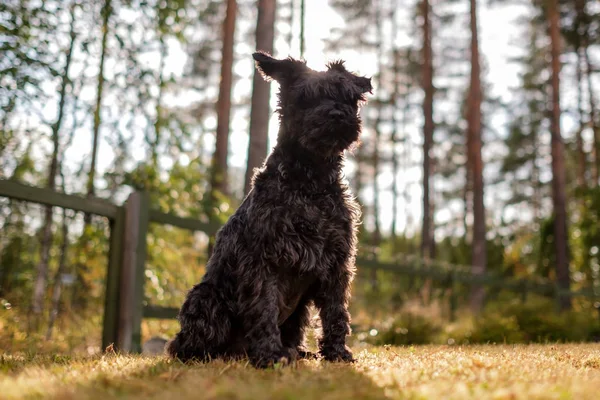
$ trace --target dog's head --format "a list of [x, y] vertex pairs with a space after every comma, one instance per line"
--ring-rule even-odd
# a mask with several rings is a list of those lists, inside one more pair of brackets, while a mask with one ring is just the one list
[[258, 69], [266, 80], [275, 80], [280, 84], [278, 110], [281, 122], [285, 129], [281, 130], [280, 140], [296, 143], [314, 152], [329, 156], [342, 152], [358, 140], [360, 132], [359, 108], [366, 99], [364, 95], [372, 90], [370, 79], [356, 75], [346, 70], [343, 60], [329, 63], [327, 71], [315, 71], [306, 66], [305, 62], [289, 58], [278, 60], [261, 51], [253, 54]]

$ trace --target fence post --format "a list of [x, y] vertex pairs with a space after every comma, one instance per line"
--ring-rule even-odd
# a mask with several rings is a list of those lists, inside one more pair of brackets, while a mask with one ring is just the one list
[[119, 318], [119, 281], [121, 274], [121, 264], [123, 260], [123, 232], [125, 220], [125, 209], [120, 207], [115, 218], [110, 220], [110, 238], [108, 268], [106, 278], [106, 289], [104, 311], [103, 322], [102, 345], [102, 350], [104, 350], [111, 344], [117, 345], [117, 333]]
[[120, 301], [119, 324], [117, 336], [118, 349], [124, 352], [141, 352], [141, 321], [142, 321], [146, 255], [147, 251], [147, 245], [146, 240], [149, 222], [149, 195], [145, 192], [134, 192], [129, 197], [124, 206], [125, 210], [124, 241], [122, 270], [120, 282]]

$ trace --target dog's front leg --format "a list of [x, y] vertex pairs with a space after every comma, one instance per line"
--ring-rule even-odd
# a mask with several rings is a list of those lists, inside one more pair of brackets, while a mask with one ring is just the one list
[[350, 334], [350, 315], [347, 308], [350, 292], [350, 285], [352, 276], [349, 270], [343, 269], [336, 278], [328, 279], [322, 283], [315, 299], [315, 304], [319, 311], [323, 331], [323, 335], [319, 342], [320, 353], [326, 360], [350, 362], [354, 360], [351, 352], [346, 345], [346, 336]]
[[[277, 289], [276, 282], [272, 279], [267, 278], [262, 284], [261, 290], [249, 299], [246, 297], [240, 309], [244, 310], [242, 316], [248, 355], [252, 364], [258, 368], [266, 368], [272, 366], [277, 363], [286, 363], [290, 361], [290, 354], [282, 345], [280, 330], [277, 323], [279, 312], [277, 300]], [[251, 288], [248, 288], [250, 292], [255, 289], [255, 285]]]

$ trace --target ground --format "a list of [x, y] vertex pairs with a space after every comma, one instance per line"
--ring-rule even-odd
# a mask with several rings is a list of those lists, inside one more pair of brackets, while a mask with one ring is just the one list
[[112, 398], [175, 399], [201, 398], [210, 399], [439, 399], [598, 399], [600, 389], [600, 344], [579, 344], [575, 345], [524, 345], [381, 347], [354, 350], [358, 361], [351, 365], [334, 364], [320, 361], [302, 361], [290, 367], [258, 371], [244, 362], [226, 363], [218, 361], [208, 364], [185, 365], [159, 357], [128, 356], [111, 354], [86, 358], [72, 358], [57, 356], [0, 356], [0, 398], [108, 399]]

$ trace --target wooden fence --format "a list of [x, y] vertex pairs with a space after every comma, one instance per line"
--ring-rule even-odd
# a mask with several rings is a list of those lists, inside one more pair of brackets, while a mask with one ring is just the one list
[[[144, 304], [145, 265], [147, 252], [146, 239], [150, 223], [170, 225], [192, 231], [204, 232], [210, 237], [216, 235], [219, 225], [163, 213], [150, 208], [149, 194], [142, 192], [133, 192], [123, 206], [119, 206], [102, 199], [77, 196], [29, 186], [12, 181], [0, 180], [0, 197], [74, 210], [107, 218], [109, 222], [110, 233], [108, 263], [106, 273], [106, 288], [103, 321], [102, 346], [106, 348], [110, 343], [122, 351], [141, 352], [141, 324], [143, 318], [167, 319], [176, 317], [178, 309]], [[519, 293], [524, 299], [529, 292], [553, 296], [557, 299], [561, 296], [600, 298], [600, 290], [587, 289], [573, 292], [561, 290], [555, 283], [548, 281], [535, 281], [523, 279], [507, 279], [489, 274], [475, 276], [467, 269], [443, 263], [423, 262], [417, 258], [400, 258], [395, 262], [386, 263], [369, 257], [356, 259], [360, 269], [375, 269], [442, 282], [453, 289], [459, 284], [473, 285], [478, 284]], [[457, 290], [451, 290], [451, 312], [455, 311], [457, 303]]]

